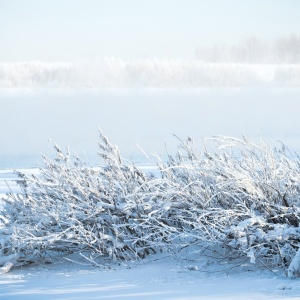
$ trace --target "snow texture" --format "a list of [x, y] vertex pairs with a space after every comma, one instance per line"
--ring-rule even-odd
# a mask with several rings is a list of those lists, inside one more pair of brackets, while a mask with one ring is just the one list
[[50, 263], [38, 266], [33, 264], [31, 266], [20, 269], [16, 269], [9, 273], [0, 276], [0, 299], [45, 300], [52, 299], [115, 299], [170, 299], [174, 300], [199, 299], [215, 300], [220, 299], [244, 299], [248, 300], [259, 299], [286, 299], [294, 300], [299, 299], [300, 289], [300, 284], [298, 280], [289, 281], [280, 274], [274, 274], [268, 270], [260, 270], [253, 268], [253, 265], [246, 263], [237, 267], [233, 264], [221, 264], [208, 257], [194, 257], [180, 263], [166, 256], [157, 255], [142, 263], [136, 264], [125, 267], [116, 266], [116, 269], [110, 270], [89, 267], [55, 259]]
[[289, 278], [293, 278], [300, 277], [300, 248], [299, 248], [290, 265], [288, 269], [288, 276]]

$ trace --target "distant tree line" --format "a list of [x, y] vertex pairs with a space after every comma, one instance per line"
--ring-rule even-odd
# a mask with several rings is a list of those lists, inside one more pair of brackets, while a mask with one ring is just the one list
[[251, 37], [242, 41], [239, 43], [233, 46], [217, 44], [207, 47], [198, 47], [195, 54], [197, 58], [206, 62], [228, 62], [251, 63], [282, 63], [295, 64], [300, 63], [300, 35], [292, 34], [288, 36], [278, 38], [271, 43], [265, 41], [256, 37]]
[[[237, 86], [241, 87], [262, 85], [267, 86], [300, 86], [300, 64], [292, 63], [289, 55], [282, 56], [285, 60], [278, 60], [275, 64], [267, 55], [263, 56], [263, 46], [260, 52], [257, 45], [252, 47], [244, 47], [245, 51], [224, 51], [220, 48], [209, 49], [197, 58], [189, 59], [144, 59], [124, 60], [116, 58], [107, 58], [94, 62], [49, 63], [45, 62], [28, 62], [0, 63], [0, 88], [40, 88], [44, 87], [51, 88], [112, 88], [151, 87], [179, 88], [198, 87], [214, 87]], [[258, 53], [252, 55], [248, 53]]]

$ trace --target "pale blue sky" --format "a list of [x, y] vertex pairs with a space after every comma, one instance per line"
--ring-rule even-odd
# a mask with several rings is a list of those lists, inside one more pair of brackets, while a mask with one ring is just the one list
[[215, 43], [224, 43], [233, 44], [250, 36], [256, 36], [260, 38], [269, 40], [279, 36], [300, 33], [300, 0], [142, 0], [13, 0], [0, 0], [0, 62], [32, 60], [69, 61], [84, 59], [92, 59], [113, 56], [124, 58], [179, 58], [192, 57], [197, 46], [208, 45]]

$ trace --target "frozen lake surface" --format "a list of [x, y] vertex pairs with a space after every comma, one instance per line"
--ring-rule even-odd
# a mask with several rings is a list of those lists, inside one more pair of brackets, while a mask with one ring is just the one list
[[191, 136], [199, 147], [203, 147], [203, 138], [215, 135], [222, 135], [240, 137], [244, 135], [253, 140], [263, 137], [273, 146], [279, 141], [283, 142], [296, 152], [300, 149], [299, 135], [300, 131], [298, 114], [300, 107], [300, 88], [255, 88], [213, 88], [191, 89], [74, 89], [0, 89], [0, 106], [2, 114], [0, 121], [0, 168], [27, 168], [34, 167], [41, 162], [41, 154], [52, 154], [52, 147], [47, 138], [51, 138], [62, 147], [68, 145], [80, 156], [89, 160], [92, 165], [97, 164], [97, 144], [98, 134], [97, 130], [99, 126], [112, 142], [118, 145], [123, 156], [138, 161], [146, 161], [137, 144], [147, 153], [166, 154], [165, 142], [169, 152], [175, 152], [177, 141], [171, 134], [175, 134], [184, 139]]

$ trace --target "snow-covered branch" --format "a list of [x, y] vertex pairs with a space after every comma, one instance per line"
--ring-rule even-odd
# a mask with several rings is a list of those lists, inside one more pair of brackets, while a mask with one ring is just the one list
[[0, 263], [5, 266], [9, 264], [20, 265], [38, 258], [51, 251], [88, 253], [89, 260], [98, 265], [97, 258], [102, 257], [120, 261], [134, 260], [167, 248], [178, 249], [188, 244], [219, 246], [249, 258], [253, 264], [257, 260], [286, 269], [290, 278], [300, 274], [299, 255], [300, 229], [299, 224], [300, 160], [296, 155], [292, 156], [284, 146], [278, 149], [271, 149], [264, 141], [254, 144], [245, 138], [215, 137], [206, 141], [213, 144], [215, 150], [211, 152], [205, 151], [199, 153], [194, 148], [192, 140], [180, 141], [177, 154], [169, 157], [166, 162], [157, 161], [159, 173], [156, 177], [147, 174], [138, 169], [134, 163], [124, 162], [117, 147], [111, 144], [100, 130], [99, 155], [101, 167], [92, 168], [77, 157], [72, 155], [68, 148], [65, 154], [55, 143], [56, 158], [53, 160], [44, 156], [44, 165], [38, 176], [18, 173], [22, 190], [22, 194], [10, 194], [3, 200], [6, 204], [0, 222]]

